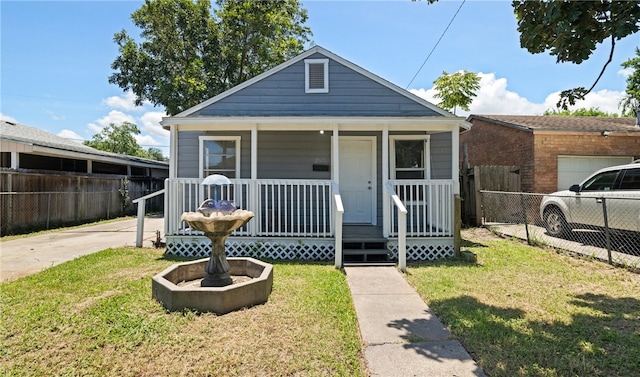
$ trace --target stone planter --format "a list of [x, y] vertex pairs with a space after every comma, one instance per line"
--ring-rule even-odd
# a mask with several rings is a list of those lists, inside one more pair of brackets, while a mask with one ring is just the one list
[[250, 278], [246, 281], [221, 287], [202, 287], [197, 284], [192, 284], [188, 282], [196, 282], [205, 277], [205, 267], [210, 259], [205, 259], [172, 265], [152, 278], [152, 297], [162, 303], [165, 308], [170, 311], [178, 311], [186, 309], [223, 314], [246, 307], [266, 303], [271, 292], [273, 283], [273, 265], [251, 258], [228, 258], [231, 276], [246, 276]]

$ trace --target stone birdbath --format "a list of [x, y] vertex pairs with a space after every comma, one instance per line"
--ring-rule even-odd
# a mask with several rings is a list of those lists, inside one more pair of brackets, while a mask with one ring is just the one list
[[230, 267], [226, 257], [225, 246], [226, 239], [235, 230], [243, 226], [255, 216], [253, 212], [236, 208], [232, 203], [226, 200], [219, 200], [219, 186], [232, 183], [223, 175], [212, 175], [203, 180], [203, 185], [214, 185], [214, 199], [206, 199], [195, 212], [186, 212], [182, 214], [181, 221], [185, 221], [193, 229], [204, 232], [205, 236], [211, 241], [211, 254], [206, 269], [206, 274], [201, 283], [202, 287], [220, 287], [232, 284], [232, 279], [230, 273]]
[[231, 183], [226, 177], [213, 175], [206, 178], [202, 183], [214, 185], [214, 199], [206, 199], [195, 212], [184, 212], [180, 219], [186, 222], [194, 229], [204, 232], [211, 242], [212, 251], [209, 258], [172, 265], [152, 278], [152, 296], [160, 302], [170, 311], [177, 311], [188, 309], [221, 314], [267, 302], [272, 289], [273, 279], [273, 266], [255, 259], [246, 257], [226, 258], [225, 241], [233, 231], [243, 226], [254, 216], [253, 212], [234, 208], [233, 203], [220, 199], [220, 185]]

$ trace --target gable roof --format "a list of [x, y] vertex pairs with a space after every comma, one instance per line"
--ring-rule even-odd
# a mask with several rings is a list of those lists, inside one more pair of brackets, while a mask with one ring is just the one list
[[374, 82], [400, 95], [411, 102], [428, 110], [436, 116], [451, 117], [457, 117], [445, 110], [438, 107], [433, 104], [390, 82], [333, 53], [319, 46], [314, 46], [301, 54], [261, 74], [209, 99], [174, 116], [177, 118], [181, 117], [198, 116], [198, 112], [231, 96], [290, 67], [311, 57], [316, 54], [320, 54], [364, 76]]
[[471, 122], [475, 119], [511, 127], [532, 131], [557, 131], [580, 132], [600, 132], [604, 131], [625, 132], [640, 132], [640, 127], [636, 125], [636, 118], [620, 117], [587, 117], [565, 116], [537, 116], [515, 115], [479, 115], [471, 114], [466, 120]]
[[2, 140], [44, 148], [51, 152], [59, 151], [57, 155], [62, 156], [69, 152], [83, 154], [89, 156], [93, 156], [93, 160], [111, 160], [115, 159], [130, 163], [138, 163], [138, 165], [152, 165], [159, 168], [168, 168], [168, 162], [147, 159], [139, 157], [125, 155], [103, 151], [67, 139], [37, 128], [12, 122], [2, 120], [0, 123], [0, 140]]

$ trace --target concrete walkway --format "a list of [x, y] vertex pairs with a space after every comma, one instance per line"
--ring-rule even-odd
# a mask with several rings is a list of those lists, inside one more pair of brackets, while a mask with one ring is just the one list
[[454, 339], [449, 331], [433, 313], [395, 267], [382, 266], [360, 267], [345, 267], [348, 283], [354, 303], [364, 347], [364, 354], [371, 376], [397, 377], [420, 376], [441, 377], [464, 376], [486, 376], [460, 343]]
[[[51, 232], [44, 234], [0, 242], [0, 282], [4, 282], [33, 274], [53, 266], [82, 256], [109, 248], [125, 246], [135, 246], [137, 225], [136, 218]], [[155, 239], [157, 229], [164, 235], [164, 219], [147, 217], [144, 222], [143, 246], [150, 247]]]

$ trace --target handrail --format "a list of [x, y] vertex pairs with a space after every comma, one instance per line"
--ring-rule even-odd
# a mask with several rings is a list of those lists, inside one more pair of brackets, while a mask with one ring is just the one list
[[137, 218], [136, 241], [136, 247], [142, 247], [143, 242], [144, 226], [144, 219], [146, 203], [146, 200], [151, 198], [165, 193], [166, 188], [162, 189], [136, 199], [131, 202], [134, 204], [138, 204]]
[[344, 210], [344, 208], [339, 190], [339, 185], [335, 182], [332, 181], [331, 186], [332, 186], [335, 208], [334, 206], [335, 214], [335, 268], [342, 268], [343, 264], [342, 247], [342, 225]]
[[406, 272], [406, 236], [407, 232], [406, 219], [408, 211], [396, 193], [392, 186], [390, 182], [385, 183], [385, 188], [387, 192], [391, 197], [393, 203], [398, 209], [398, 257], [399, 267], [402, 272]]

